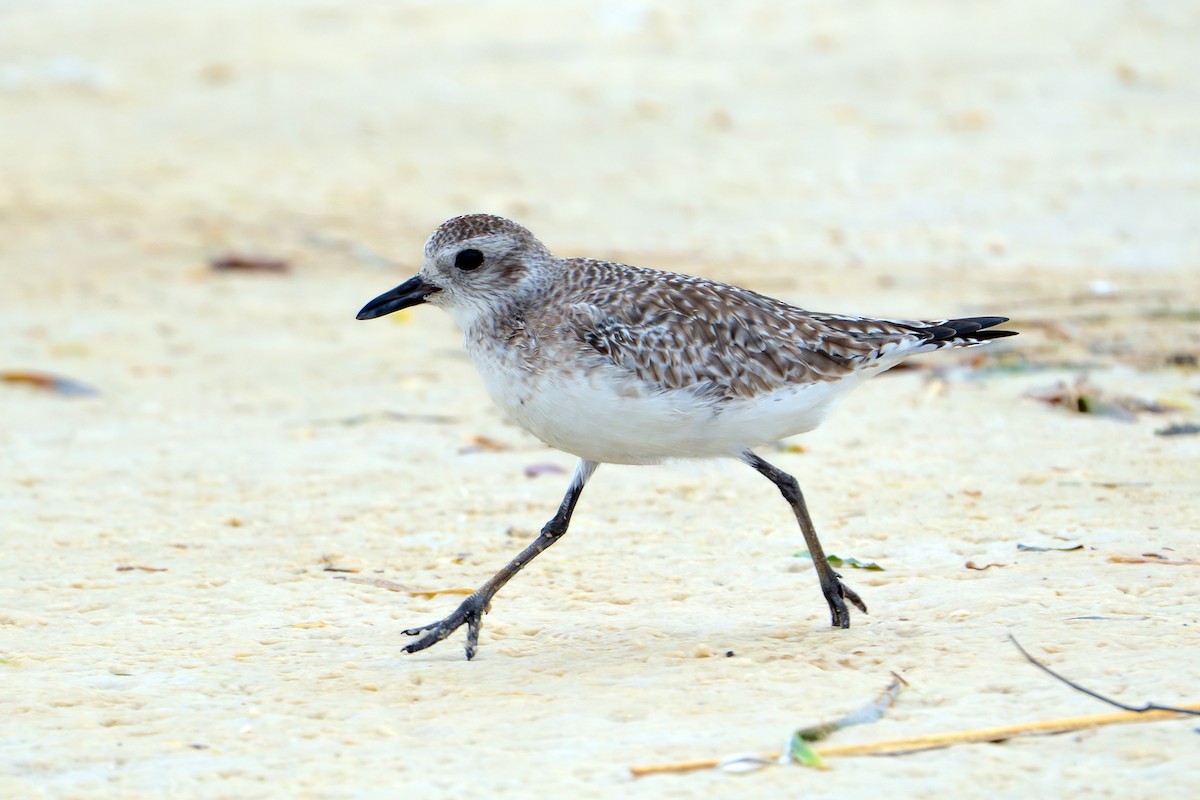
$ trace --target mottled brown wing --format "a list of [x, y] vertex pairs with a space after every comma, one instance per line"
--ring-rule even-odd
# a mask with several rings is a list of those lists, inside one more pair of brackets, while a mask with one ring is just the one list
[[[838, 380], [887, 351], [908, 343], [919, 344], [926, 338], [895, 323], [809, 313], [763, 295], [707, 280], [593, 262], [587, 266], [607, 268], [607, 285], [563, 310], [569, 327], [580, 343], [648, 382], [669, 389], [691, 389], [720, 398], [749, 397], [793, 384]], [[612, 279], [621, 278], [615, 288]]]

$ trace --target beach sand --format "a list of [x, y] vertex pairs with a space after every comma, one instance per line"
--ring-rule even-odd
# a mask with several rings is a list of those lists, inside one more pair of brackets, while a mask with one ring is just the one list
[[[1127, 702], [1195, 703], [1200, 650], [1199, 435], [1157, 436], [1168, 425], [1200, 422], [1200, 159], [1200, 18], [1190, 4], [937, 2], [800, 4], [274, 2], [178, 4], [53, 2], [0, 5], [0, 491], [1, 794], [8, 797], [563, 797], [1196, 796], [1196, 720], [1181, 719], [896, 756], [833, 759], [827, 772], [794, 767], [630, 778], [635, 765], [779, 750], [792, 731], [863, 707], [898, 673], [910, 684], [882, 720], [834, 734], [838, 745], [1108, 711], [1026, 664], [1007, 637], [1074, 680]], [[1022, 335], [983, 349], [929, 354], [858, 389], [819, 430], [762, 454], [800, 479], [827, 551], [885, 568], [842, 571], [871, 609], [834, 631], [791, 513], [770, 483], [735, 461], [601, 468], [583, 495], [570, 533], [497, 595], [474, 663], [463, 660], [462, 634], [421, 654], [403, 656], [404, 628], [442, 617], [473, 589], [529, 542], [558, 505], [574, 462], [501, 420], [464, 355], [452, 321], [432, 307], [357, 323], [360, 305], [416, 271], [424, 239], [445, 217], [478, 210], [517, 218], [559, 254], [617, 259], [728, 280], [815, 310], [908, 318], [1006, 314]], [[278, 258], [287, 271], [213, 270], [215, 259]], [[72, 379], [95, 393], [68, 395], [29, 382], [28, 370]]]

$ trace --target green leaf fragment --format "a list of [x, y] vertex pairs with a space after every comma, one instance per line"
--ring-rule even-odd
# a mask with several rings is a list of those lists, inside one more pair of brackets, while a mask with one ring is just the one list
[[[836, 568], [842, 567], [860, 569], [870, 571], [886, 571], [885, 568], [874, 562], [864, 562], [852, 557], [843, 558], [834, 554], [830, 554], [826, 556], [830, 565]], [[807, 550], [795, 552], [794, 557], [802, 557], [811, 559], [811, 553]]]
[[788, 749], [788, 755], [791, 762], [807, 767], [822, 769], [827, 769], [828, 766], [821, 757], [802, 736], [802, 731], [796, 731], [791, 738]]
[[843, 716], [831, 722], [799, 729], [792, 734], [787, 750], [787, 761], [805, 766], [820, 768], [828, 767], [817, 752], [811, 747], [811, 743], [822, 740], [836, 732], [852, 725], [872, 723], [880, 720], [897, 698], [904, 684], [903, 680], [893, 673], [894, 679], [882, 693], [864, 707]]

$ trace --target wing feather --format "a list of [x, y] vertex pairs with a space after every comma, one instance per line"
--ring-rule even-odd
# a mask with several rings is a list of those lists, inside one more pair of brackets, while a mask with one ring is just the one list
[[948, 346], [967, 346], [1011, 332], [978, 331], [1006, 320], [996, 317], [933, 321], [886, 320], [810, 312], [751, 291], [713, 281], [606, 262], [567, 259], [572, 269], [569, 291], [572, 303], [560, 309], [559, 329], [561, 337], [664, 390], [688, 389], [718, 399], [747, 398], [791, 385], [839, 380], [863, 369], [885, 369], [913, 353]]

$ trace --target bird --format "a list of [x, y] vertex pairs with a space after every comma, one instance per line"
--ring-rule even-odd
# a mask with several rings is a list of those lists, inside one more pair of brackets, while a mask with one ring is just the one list
[[531, 561], [565, 535], [581, 493], [599, 464], [649, 465], [676, 459], [735, 458], [774, 483], [792, 510], [805, 541], [835, 629], [850, 627], [849, 604], [866, 614], [867, 606], [834, 570], [824, 552], [797, 480], [756, 454], [753, 450], [817, 428], [833, 405], [855, 387], [913, 355], [939, 349], [977, 346], [1018, 332], [995, 328], [1008, 318], [991, 316], [933, 320], [895, 320], [813, 312], [750, 290], [699, 277], [594, 259], [557, 257], [524, 226], [498, 215], [469, 214], [446, 220], [427, 240], [418, 274], [367, 303], [356, 316], [365, 321], [424, 303], [445, 310], [462, 330], [464, 346], [490, 396], [505, 416], [546, 444], [579, 458], [570, 483], [555, 515], [542, 528], [537, 538], [444, 618], [403, 632], [418, 638], [402, 648], [407, 654], [425, 650], [466, 626], [466, 659], [476, 656], [483, 617], [497, 592]]

